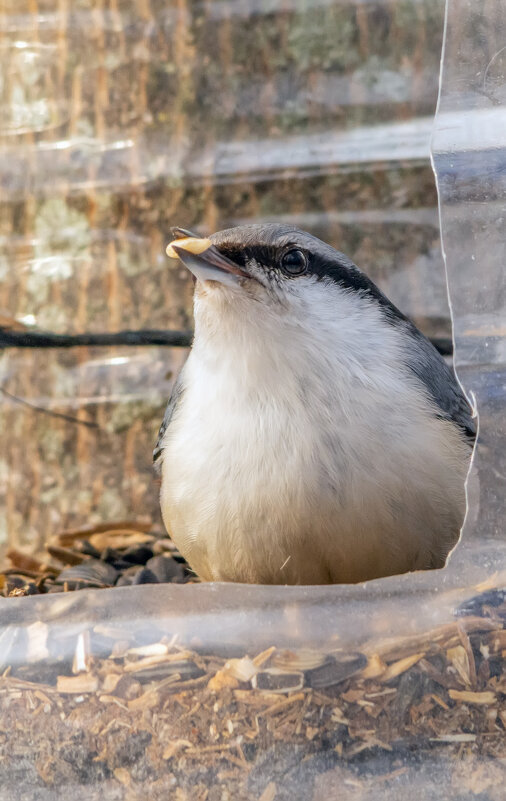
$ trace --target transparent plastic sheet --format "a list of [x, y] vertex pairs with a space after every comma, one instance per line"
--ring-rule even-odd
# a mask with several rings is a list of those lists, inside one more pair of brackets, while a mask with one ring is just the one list
[[[204, 2], [180, 3], [158, 0], [93, 3], [13, 0], [3, 4], [0, 16], [0, 184], [0, 319], [61, 335], [113, 333], [126, 330], [163, 329], [191, 330], [192, 283], [186, 270], [163, 255], [172, 224], [205, 233], [247, 221], [292, 221], [348, 253], [428, 335], [450, 337], [450, 323], [440, 245], [436, 192], [428, 155], [436, 99], [443, 24], [444, 0], [348, 0]], [[182, 356], [171, 349], [82, 348], [66, 350], [18, 350], [12, 347], [0, 352], [0, 476], [0, 543], [37, 548], [59, 528], [146, 513], [158, 520], [157, 484], [149, 482], [151, 450], [174, 376]], [[94, 429], [38, 413], [14, 399], [94, 423], [114, 433], [115, 447]], [[145, 378], [145, 396], [133, 399], [141, 384], [134, 376], [132, 391], [124, 378], [137, 372]], [[129, 480], [125, 486], [120, 458], [129, 459]]]
[[479, 411], [480, 436], [469, 491], [472, 507], [465, 529], [464, 543], [474, 547], [475, 541], [494, 540], [501, 546], [505, 536], [506, 510], [504, 499], [506, 480], [505, 435], [506, 358], [505, 337], [506, 303], [504, 215], [506, 188], [504, 167], [506, 149], [506, 21], [499, 3], [466, 3], [466, 14], [450, 10], [443, 87], [433, 142], [433, 154], [440, 199], [443, 244], [445, 249], [455, 338], [455, 363], [461, 383]]
[[500, 344], [504, 315], [502, 209], [505, 191], [501, 163], [504, 126], [496, 125], [504, 106], [505, 73], [500, 51], [506, 39], [499, 1], [462, 4], [449, 0], [441, 100], [433, 140], [434, 161], [439, 182], [444, 241], [455, 324], [456, 356], [460, 380], [477, 402], [480, 414], [480, 439], [469, 489], [470, 506], [463, 539], [444, 571], [380, 580], [363, 586], [323, 588], [275, 588], [213, 585], [128, 588], [3, 601], [0, 636], [2, 708], [6, 717], [0, 741], [3, 797], [51, 801], [72, 795], [76, 799], [170, 798], [281, 801], [285, 799], [404, 799], [409, 792], [416, 799], [504, 798], [504, 633], [499, 594], [492, 591], [505, 586], [504, 513], [501, 492], [504, 470], [504, 350]]
[[0, 361], [0, 382], [9, 395], [5, 397], [0, 418], [4, 429], [0, 485], [0, 541], [33, 553], [43, 553], [46, 540], [65, 525], [99, 523], [108, 520], [136, 519], [151, 513], [156, 520], [158, 487], [153, 471], [151, 455], [157, 432], [173, 382], [186, 357], [187, 349], [125, 347], [105, 348], [93, 347], [40, 351], [9, 349]]

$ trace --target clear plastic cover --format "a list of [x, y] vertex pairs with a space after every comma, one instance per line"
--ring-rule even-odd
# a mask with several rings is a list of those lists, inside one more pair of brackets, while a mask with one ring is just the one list
[[[436, 101], [444, 12], [442, 0], [351, 2], [165, 2], [17, 2], [5, 4], [0, 20], [2, 32], [0, 102], [0, 319], [61, 335], [114, 333], [126, 330], [191, 329], [192, 285], [186, 270], [164, 256], [172, 224], [205, 233], [246, 221], [291, 220], [351, 255], [427, 333], [448, 338], [450, 325], [440, 246], [436, 192], [429, 160], [430, 135]], [[0, 434], [3, 445], [0, 464], [5, 501], [0, 518], [0, 541], [40, 544], [58, 528], [143, 513], [158, 517], [157, 485], [150, 479], [150, 455], [174, 374], [180, 367], [181, 355], [170, 350], [101, 348], [60, 351], [5, 349], [0, 361]], [[95, 429], [38, 413], [12, 398], [95, 423], [114, 434], [115, 446]], [[127, 453], [129, 467], [126, 481], [117, 458]]]
[[479, 412], [480, 432], [469, 496], [472, 502], [463, 544], [495, 538], [499, 545], [503, 544], [506, 518], [504, 495], [506, 468], [505, 441], [506, 353], [505, 345], [506, 295], [504, 275], [506, 252], [504, 237], [504, 203], [506, 195], [504, 164], [506, 137], [506, 67], [505, 52], [506, 22], [499, 4], [479, 3], [470, 5], [463, 17], [450, 2], [442, 90], [433, 141], [433, 154], [439, 189], [443, 242], [449, 282], [455, 341], [455, 363], [460, 381]]
[[[437, 177], [459, 379], [479, 410], [480, 435], [468, 488], [469, 506], [463, 537], [445, 570], [330, 588], [205, 585], [130, 587], [3, 600], [0, 633], [0, 780], [4, 799], [165, 799], [275, 801], [339, 797], [347, 801], [413, 798], [428, 799], [503, 798], [505, 777], [505, 605], [504, 486], [505, 466], [504, 267], [505, 22], [500, 0], [463, 4], [449, 0], [440, 99], [431, 148]], [[40, 8], [38, 33], [49, 40], [64, 19], [84, 47], [88, 29], [127, 50], [128, 36], [150, 36], [178, 113], [165, 124], [174, 128], [173, 171], [183, 151], [190, 154], [180, 188], [151, 188], [169, 200], [162, 219], [191, 227], [198, 218], [209, 229], [246, 218], [294, 219], [350, 253], [408, 311], [444, 326], [443, 275], [437, 256], [437, 224], [426, 159], [435, 65], [427, 56], [441, 46], [442, 3], [318, 2], [309, 3], [210, 3], [190, 9], [184, 4], [155, 11], [154, 4], [114, 4], [99, 14], [77, 6], [72, 15]], [[122, 406], [140, 407], [124, 424], [129, 458], [145, 447], [141, 409], [158, 406], [170, 380], [162, 369], [162, 351], [94, 353], [9, 351], [2, 358], [2, 387], [18, 396], [59, 411], [71, 408], [84, 420], [95, 407], [107, 434], [102, 446], [96, 446], [92, 429], [55, 419], [49, 422], [6, 400], [3, 409], [8, 481], [19, 481], [17, 494], [7, 485], [5, 509], [10, 531], [23, 532], [28, 520], [41, 537], [52, 527], [97, 512], [104, 487], [117, 493], [119, 515], [124, 488], [114, 473], [102, 481], [102, 454], [118, 446]], [[55, 188], [63, 173], [69, 195], [90, 189], [55, 157]], [[34, 22], [17, 7], [0, 19], [10, 36]], [[18, 175], [4, 216], [19, 233]], [[161, 158], [143, 165], [142, 180], [173, 175]], [[34, 153], [34, 208], [47, 180], [39, 175], [45, 157]], [[176, 221], [199, 179], [199, 207]], [[34, 472], [23, 505], [17, 506], [27, 460]], [[46, 436], [48, 449], [35, 467], [28, 457]], [[17, 119], [38, 126], [50, 117], [20, 111]], [[111, 164], [96, 175], [98, 188], [116, 174]], [[115, 193], [116, 228], [129, 217]], [[8, 150], [9, 159], [27, 157], [17, 139]], [[148, 506], [142, 489], [134, 506], [136, 512]], [[62, 300], [58, 281], [52, 286], [56, 309]], [[61, 446], [50, 450], [54, 431], [61, 431]], [[60, 476], [40, 503], [41, 488]], [[95, 482], [95, 497], [86, 499], [90, 479]], [[30, 103], [43, 90], [34, 82]], [[15, 314], [32, 314], [22, 301]], [[51, 118], [63, 121], [56, 101]], [[84, 493], [78, 514], [72, 499]], [[151, 61], [138, 44], [142, 65]], [[165, 41], [172, 43], [171, 58], [164, 54]], [[72, 468], [80, 471], [71, 492]], [[7, 247], [14, 233], [5, 225]], [[150, 381], [152, 401], [142, 387]]]

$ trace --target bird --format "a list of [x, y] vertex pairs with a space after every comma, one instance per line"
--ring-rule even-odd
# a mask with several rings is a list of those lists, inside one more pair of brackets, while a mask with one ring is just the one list
[[244, 224], [203, 238], [177, 227], [166, 254], [181, 261], [194, 276], [194, 337], [190, 353], [173, 387], [153, 456], [161, 476], [160, 503], [165, 528], [192, 568], [203, 581], [307, 585], [356, 583], [391, 575], [443, 567], [458, 540], [466, 509], [465, 483], [476, 432], [475, 416], [453, 371], [430, 342], [415, 326], [347, 256], [309, 233], [288, 224]]

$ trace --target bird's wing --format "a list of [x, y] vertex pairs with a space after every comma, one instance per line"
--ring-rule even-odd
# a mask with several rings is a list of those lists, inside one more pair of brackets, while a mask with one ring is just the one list
[[414, 347], [407, 363], [409, 368], [425, 386], [440, 411], [440, 416], [455, 423], [463, 432], [472, 445], [476, 436], [476, 422], [472, 415], [472, 410], [452, 370], [426, 337], [409, 323], [409, 329]]
[[161, 469], [164, 436], [168, 428], [178, 404], [183, 394], [183, 387], [181, 373], [176, 380], [173, 387], [172, 392], [167, 405], [162, 423], [159, 430], [155, 447], [153, 451], [153, 463], [158, 473]]

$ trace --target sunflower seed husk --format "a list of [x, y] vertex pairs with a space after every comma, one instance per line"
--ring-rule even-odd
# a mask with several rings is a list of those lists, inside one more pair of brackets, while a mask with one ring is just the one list
[[157, 578], [160, 583], [165, 583], [173, 581], [183, 581], [185, 577], [185, 570], [182, 564], [178, 562], [170, 556], [164, 555], [158, 555], [149, 559], [146, 563], [146, 569], [149, 569]]
[[99, 560], [89, 558], [78, 565], [76, 565], [66, 568], [60, 573], [56, 581], [60, 585], [66, 583], [71, 587], [75, 584], [83, 583], [85, 585], [98, 587], [105, 586], [113, 586], [118, 576], [118, 571], [108, 564]]
[[338, 657], [330, 656], [319, 666], [309, 670], [305, 671], [306, 684], [315, 689], [321, 689], [339, 684], [352, 676], [364, 668], [367, 663], [367, 658], [361, 653], [350, 652], [349, 654], [343, 654]]
[[304, 682], [304, 676], [302, 672], [290, 672], [284, 671], [278, 668], [270, 668], [259, 672], [254, 676], [251, 683], [254, 689], [276, 693], [293, 692], [302, 689]]
[[142, 544], [127, 548], [122, 555], [123, 560], [133, 565], [146, 565], [153, 557], [153, 550], [151, 546]]
[[65, 565], [73, 565], [73, 566], [81, 564], [87, 558], [84, 554], [69, 548], [62, 547], [57, 543], [57, 538], [53, 538], [47, 546], [47, 550], [50, 555]]
[[328, 657], [320, 652], [309, 649], [299, 649], [295, 651], [285, 649], [276, 652], [272, 658], [272, 665], [283, 670], [288, 671], [292, 670], [299, 671], [305, 671], [320, 667], [327, 661]]
[[241, 659], [230, 659], [222, 669], [241, 682], [248, 682], [255, 676], [258, 671], [258, 668], [249, 657], [244, 657]]
[[158, 578], [152, 571], [145, 567], [139, 570], [135, 575], [133, 579], [133, 585], [146, 584], [158, 584], [159, 582]]
[[204, 675], [204, 671], [199, 668], [195, 663], [187, 660], [179, 661], [165, 661], [150, 666], [142, 667], [137, 670], [131, 671], [131, 675], [140, 682], [158, 681], [173, 675], [179, 675], [182, 680], [194, 679]]

